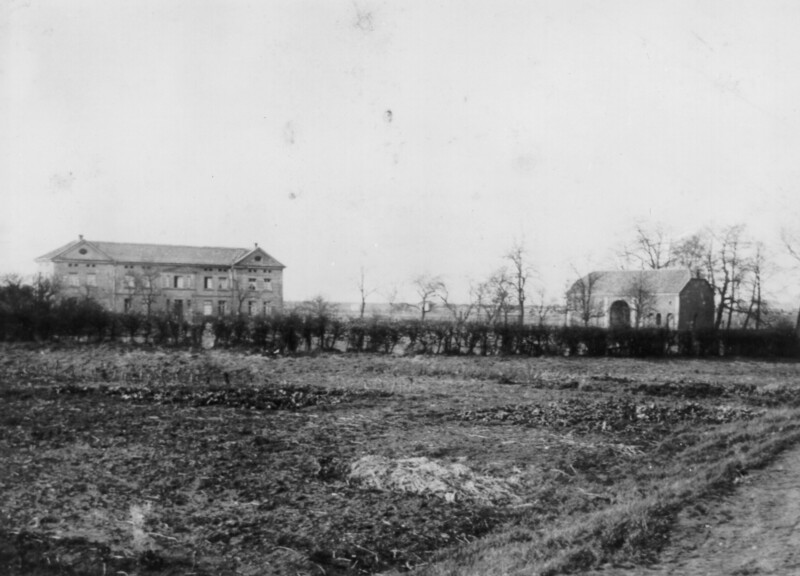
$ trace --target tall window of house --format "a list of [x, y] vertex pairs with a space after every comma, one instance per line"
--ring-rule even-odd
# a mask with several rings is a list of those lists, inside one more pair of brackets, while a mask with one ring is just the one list
[[78, 273], [70, 273], [68, 276], [68, 285], [72, 287], [77, 287], [80, 285]]
[[655, 319], [656, 326], [661, 326], [662, 321], [662, 317], [661, 313], [657, 313]]
[[212, 301], [210, 300], [205, 300], [203, 304], [203, 315], [208, 316], [212, 315]]
[[218, 316], [222, 316], [226, 315], [227, 309], [227, 301], [225, 300], [219, 300], [218, 303]]
[[135, 288], [135, 279], [133, 275], [126, 275], [124, 278], [125, 287], [131, 289]]
[[130, 298], [125, 298], [123, 302], [124, 312], [128, 314], [131, 310], [132, 306], [132, 299]]
[[248, 278], [248, 289], [252, 291], [256, 291], [256, 286], [257, 280], [258, 279], [250, 277], [252, 278]]
[[221, 290], [227, 290], [228, 288], [228, 278], [226, 277], [218, 277], [218, 289]]
[[212, 290], [213, 288], [213, 277], [204, 277], [204, 289], [208, 290]]
[[265, 315], [267, 315], [271, 312], [269, 303], [267, 302], [263, 302], [263, 309], [262, 313]]
[[97, 286], [97, 278], [96, 274], [92, 273], [93, 274], [87, 274], [86, 278], [87, 282], [87, 286], [93, 286], [91, 287]]
[[271, 291], [273, 290], [272, 286], [272, 282], [270, 278], [265, 278], [264, 280], [263, 278], [264, 285], [264, 289], [267, 291]]
[[176, 288], [184, 288], [185, 286], [185, 278], [182, 276], [176, 275], [173, 279], [173, 287]]
[[248, 314], [252, 316], [256, 313], [256, 301], [250, 300], [248, 302]]

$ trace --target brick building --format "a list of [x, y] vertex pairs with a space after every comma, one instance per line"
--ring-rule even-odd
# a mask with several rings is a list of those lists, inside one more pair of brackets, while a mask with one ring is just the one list
[[193, 315], [266, 314], [283, 308], [283, 265], [256, 245], [251, 249], [237, 248], [200, 247], [91, 241], [80, 238], [36, 259], [42, 272], [62, 281], [64, 297], [91, 297], [110, 310], [120, 312], [168, 311], [187, 318]]
[[593, 272], [577, 280], [567, 292], [568, 312], [567, 324], [583, 324], [585, 319], [589, 318], [589, 324], [603, 327], [642, 326], [682, 329], [714, 327], [714, 290], [705, 279], [693, 277], [690, 271], [685, 269], [661, 269], [637, 271], [603, 271]]

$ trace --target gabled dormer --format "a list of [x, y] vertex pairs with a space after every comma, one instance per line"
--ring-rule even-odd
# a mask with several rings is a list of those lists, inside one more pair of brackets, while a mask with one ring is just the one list
[[78, 240], [70, 243], [37, 259], [38, 262], [50, 261], [54, 262], [77, 261], [112, 263], [115, 260], [105, 252], [91, 242], [84, 239], [81, 234]]
[[286, 267], [255, 244], [254, 249], [244, 254], [233, 263], [234, 267], [241, 268], [246, 268], [250, 267], [255, 268], [261, 268], [282, 269]]

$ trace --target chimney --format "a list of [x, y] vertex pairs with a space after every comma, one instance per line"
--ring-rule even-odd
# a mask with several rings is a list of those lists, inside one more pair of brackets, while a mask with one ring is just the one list
[[79, 234], [79, 240], [81, 240], [81, 242], [84, 238], [82, 234]]
[[258, 247], [258, 243], [256, 241], [255, 243], [255, 249], [259, 248]]

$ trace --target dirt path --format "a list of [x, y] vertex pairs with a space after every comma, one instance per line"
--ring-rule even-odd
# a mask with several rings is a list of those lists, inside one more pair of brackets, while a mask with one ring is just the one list
[[695, 509], [681, 514], [671, 545], [662, 553], [660, 564], [647, 568], [623, 569], [611, 568], [593, 573], [599, 576], [631, 576], [638, 574], [653, 576], [682, 575], [767, 575], [794, 576], [800, 573], [800, 446], [783, 455], [769, 468], [751, 473], [743, 482], [741, 488], [720, 501], [709, 503], [706, 511]]

